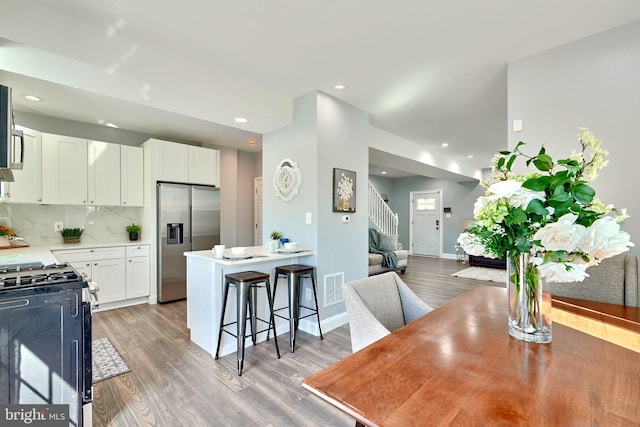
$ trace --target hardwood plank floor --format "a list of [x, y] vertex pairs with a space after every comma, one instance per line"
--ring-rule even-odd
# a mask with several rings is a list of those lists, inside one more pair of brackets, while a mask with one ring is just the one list
[[[282, 359], [276, 359], [273, 341], [265, 342], [246, 349], [243, 376], [237, 377], [235, 353], [215, 360], [206, 352], [190, 342], [186, 321], [186, 301], [160, 305], [143, 305], [95, 313], [93, 319], [93, 339], [108, 337], [132, 368], [131, 372], [99, 382], [94, 387], [94, 426], [330, 426], [354, 426], [354, 420], [302, 389], [300, 385], [304, 378], [351, 354], [348, 324], [327, 332], [323, 340], [303, 332], [298, 334], [295, 353], [289, 353], [287, 333], [279, 336]], [[451, 277], [451, 273], [469, 267], [454, 260], [410, 256], [406, 273], [402, 278], [423, 300], [433, 307], [439, 306], [479, 284], [500, 285], [495, 283]]]

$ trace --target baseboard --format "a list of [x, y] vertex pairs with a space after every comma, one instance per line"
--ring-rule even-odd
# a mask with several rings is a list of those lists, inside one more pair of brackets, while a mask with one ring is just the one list
[[[323, 333], [328, 332], [332, 330], [348, 323], [348, 317], [346, 312], [344, 312], [333, 316], [327, 319], [321, 320], [321, 325]], [[314, 317], [311, 317], [306, 319], [302, 319], [299, 324], [299, 329], [304, 331], [315, 336], [320, 336], [319, 331], [317, 323]]]
[[441, 253], [440, 258], [448, 259], [452, 259], [457, 260], [457, 256], [456, 254], [448, 253]]

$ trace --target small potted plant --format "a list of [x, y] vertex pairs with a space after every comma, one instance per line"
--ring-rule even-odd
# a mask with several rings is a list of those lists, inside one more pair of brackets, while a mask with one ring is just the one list
[[79, 243], [81, 236], [83, 232], [83, 228], [63, 228], [60, 232], [63, 238], [63, 243]]
[[139, 234], [141, 230], [140, 226], [134, 223], [130, 224], [130, 225], [126, 226], [126, 231], [128, 232], [130, 241], [137, 241], [139, 238]]
[[274, 249], [278, 249], [280, 246], [280, 240], [282, 237], [282, 233], [278, 231], [274, 230], [270, 233], [270, 238], [274, 243]]

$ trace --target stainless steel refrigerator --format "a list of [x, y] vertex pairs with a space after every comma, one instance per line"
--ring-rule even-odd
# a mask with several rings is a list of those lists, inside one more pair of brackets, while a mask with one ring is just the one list
[[158, 228], [157, 232], [158, 250], [158, 302], [167, 302], [186, 298], [186, 259], [183, 253], [187, 251], [209, 250], [215, 245], [220, 243], [220, 198], [219, 189], [209, 186], [167, 183], [157, 183], [157, 218]]

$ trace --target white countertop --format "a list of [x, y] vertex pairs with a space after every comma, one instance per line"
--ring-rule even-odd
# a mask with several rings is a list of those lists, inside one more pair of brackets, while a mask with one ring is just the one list
[[[234, 260], [225, 258], [219, 259], [215, 258], [212, 250], [208, 250], [184, 252], [184, 256], [196, 258], [208, 261], [225, 266], [236, 266], [256, 264], [276, 260], [301, 257], [313, 255], [315, 253], [311, 250], [303, 250], [295, 252], [287, 252], [265, 253], [263, 246], [257, 246], [253, 247], [248, 247], [246, 253], [253, 256], [251, 258]], [[225, 256], [229, 256], [231, 254], [229, 248], [225, 252]]]
[[150, 241], [125, 241], [121, 242], [99, 243], [78, 243], [62, 244], [50, 246], [47, 248], [52, 251], [60, 250], [79, 249], [88, 249], [104, 247], [112, 247], [129, 246], [146, 245], [150, 244]]
[[136, 242], [126, 241], [128, 242], [110, 243], [68, 244], [64, 245], [46, 246], [38, 246], [20, 247], [9, 249], [0, 249], [0, 265], [7, 264], [18, 263], [28, 261], [40, 261], [46, 265], [61, 262], [55, 258], [52, 252], [58, 250], [81, 249], [88, 249], [102, 247], [127, 246], [137, 246], [151, 243], [147, 241], [134, 241]]
[[26, 247], [10, 249], [4, 249], [0, 250], [0, 264], [8, 264], [29, 261], [41, 261], [46, 265], [56, 263], [57, 261], [48, 247], [42, 246], [29, 246], [31, 247]]

